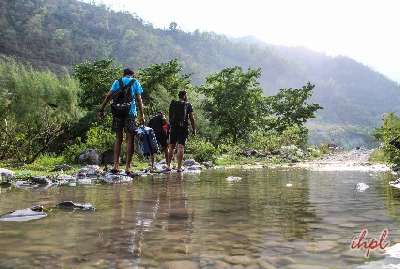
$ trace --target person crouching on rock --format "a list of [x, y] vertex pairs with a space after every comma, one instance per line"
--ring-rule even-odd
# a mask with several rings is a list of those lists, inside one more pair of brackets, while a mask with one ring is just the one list
[[121, 150], [121, 146], [123, 139], [123, 132], [125, 129], [127, 146], [126, 161], [125, 173], [129, 176], [133, 176], [130, 170], [133, 152], [134, 150], [134, 138], [137, 129], [136, 124], [136, 119], [138, 115], [137, 108], [138, 106], [140, 113], [139, 122], [144, 125], [144, 113], [141, 95], [143, 90], [138, 80], [134, 78], [134, 72], [128, 68], [123, 69], [123, 77], [114, 81], [109, 92], [105, 97], [98, 112], [98, 117], [101, 118], [104, 114], [104, 109], [110, 100], [112, 100], [111, 109], [113, 117], [112, 122], [112, 129], [116, 134], [116, 138], [114, 146], [114, 166], [111, 172], [114, 173], [119, 173], [119, 158]]
[[189, 132], [189, 120], [194, 135], [196, 134], [195, 123], [193, 115], [193, 109], [191, 104], [187, 100], [187, 93], [184, 89], [178, 93], [179, 101], [174, 100], [171, 102], [169, 110], [169, 118], [171, 130], [170, 131], [170, 142], [168, 152], [168, 157], [167, 162], [168, 170], [170, 170], [172, 158], [173, 158], [175, 148], [177, 148], [176, 156], [178, 164], [177, 171], [182, 173], [182, 163], [184, 152], [184, 148]]
[[[167, 162], [168, 158], [168, 140], [170, 129], [169, 123], [168, 122], [163, 112], [157, 112], [149, 121], [148, 126], [153, 129], [154, 132], [156, 137], [157, 142], [162, 152], [164, 153], [166, 162]], [[151, 170], [154, 170], [154, 154], [150, 154], [151, 166]]]

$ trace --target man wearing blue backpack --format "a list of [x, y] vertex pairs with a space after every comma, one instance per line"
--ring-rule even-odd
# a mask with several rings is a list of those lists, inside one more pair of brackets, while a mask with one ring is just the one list
[[141, 124], [144, 124], [145, 119], [141, 95], [143, 90], [138, 80], [134, 78], [134, 72], [128, 68], [123, 69], [123, 77], [113, 83], [110, 90], [104, 99], [98, 113], [98, 117], [102, 117], [104, 113], [104, 109], [110, 100], [112, 100], [111, 108], [113, 117], [112, 122], [112, 129], [116, 134], [116, 138], [114, 146], [114, 166], [111, 172], [114, 173], [119, 173], [119, 158], [121, 150], [121, 146], [123, 139], [123, 130], [126, 134], [127, 148], [125, 174], [132, 177], [133, 175], [130, 169], [134, 147], [134, 138], [137, 129], [136, 124], [136, 119], [138, 115], [137, 106], [139, 109], [140, 115], [139, 120]]

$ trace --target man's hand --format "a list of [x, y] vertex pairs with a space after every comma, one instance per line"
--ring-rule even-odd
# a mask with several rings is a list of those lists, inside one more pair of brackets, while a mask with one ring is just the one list
[[97, 119], [99, 120], [103, 118], [104, 116], [104, 111], [103, 110], [99, 110], [97, 113]]

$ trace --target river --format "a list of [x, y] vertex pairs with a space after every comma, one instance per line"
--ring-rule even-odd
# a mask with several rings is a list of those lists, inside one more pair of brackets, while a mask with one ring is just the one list
[[[285, 268], [289, 269], [364, 268], [399, 268], [394, 266], [400, 263], [400, 259], [386, 255], [380, 251], [372, 251], [369, 258], [364, 258], [364, 250], [350, 250], [351, 239], [366, 227], [371, 237], [378, 237], [383, 229], [389, 229], [389, 241], [393, 247], [400, 239], [400, 191], [389, 186], [387, 182], [394, 179], [390, 173], [363, 171], [313, 171], [298, 168], [282, 169], [208, 170], [199, 174], [170, 175], [142, 177], [131, 183], [111, 185], [106, 184], [56, 187], [46, 189], [24, 190], [7, 188], [0, 189], [0, 213], [39, 204], [49, 207], [61, 201], [68, 200], [93, 203], [97, 210], [92, 212], [52, 210], [46, 218], [25, 222], [0, 222], [0, 268], [213, 268]], [[361, 182], [370, 186], [364, 192], [357, 191], [356, 185]], [[228, 176], [242, 177], [232, 180], [227, 180]]]

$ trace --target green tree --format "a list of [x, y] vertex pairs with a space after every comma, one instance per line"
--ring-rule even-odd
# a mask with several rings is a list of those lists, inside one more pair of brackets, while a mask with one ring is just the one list
[[246, 137], [258, 125], [262, 110], [260, 106], [263, 102], [264, 98], [262, 90], [257, 80], [261, 74], [261, 69], [249, 69], [245, 73], [240, 66], [232, 68], [226, 68], [215, 74], [207, 77], [206, 82], [200, 89], [208, 98], [205, 100], [204, 107], [208, 117], [213, 127], [220, 131], [219, 138], [231, 138], [235, 142]]
[[112, 83], [121, 76], [121, 67], [114, 64], [113, 60], [109, 59], [101, 59], [103, 60], [91, 61], [86, 61], [80, 64], [74, 66], [73, 71], [73, 76], [79, 80], [80, 86], [82, 90], [79, 97], [80, 102], [80, 106], [88, 110], [93, 110], [100, 105], [102, 101], [104, 96], [110, 89]]
[[375, 136], [379, 141], [383, 143], [383, 147], [385, 158], [391, 163], [395, 164], [400, 165], [400, 118], [394, 113], [388, 113], [384, 117], [382, 126], [376, 129]]
[[308, 104], [307, 102], [312, 95], [313, 90], [315, 86], [308, 82], [307, 84], [300, 89], [281, 89], [276, 95], [270, 96], [266, 99], [264, 110], [274, 117], [268, 117], [267, 122], [268, 127], [276, 129], [278, 131], [282, 131], [290, 126], [302, 126], [310, 119], [315, 117], [315, 112], [323, 107], [316, 103]]

